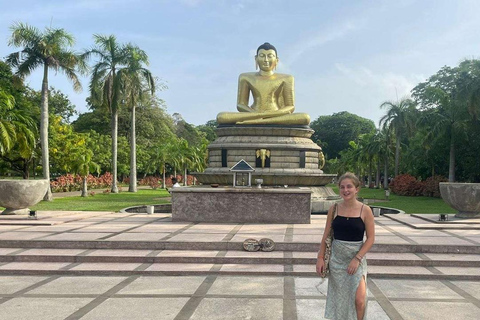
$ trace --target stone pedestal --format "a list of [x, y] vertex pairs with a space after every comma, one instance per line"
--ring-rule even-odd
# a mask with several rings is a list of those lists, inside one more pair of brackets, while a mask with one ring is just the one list
[[441, 182], [440, 187], [441, 196], [444, 201], [454, 209], [459, 210], [455, 217], [462, 218], [471, 218], [480, 217], [480, 183], [463, 183]]
[[7, 179], [3, 180], [0, 180], [0, 206], [7, 208], [1, 213], [2, 215], [23, 214], [27, 214], [29, 211], [28, 207], [36, 204], [42, 200], [48, 189], [49, 181], [45, 179], [35, 180], [12, 180]]
[[279, 223], [284, 224], [291, 223], [310, 224], [311, 190], [307, 188], [239, 188], [227, 187], [223, 188], [199, 187], [190, 187], [188, 188], [172, 188], [172, 221], [202, 222], [257, 223]]

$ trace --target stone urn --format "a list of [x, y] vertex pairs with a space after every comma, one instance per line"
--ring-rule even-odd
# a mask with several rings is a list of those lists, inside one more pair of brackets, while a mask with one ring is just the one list
[[459, 210], [455, 217], [462, 218], [467, 218], [480, 217], [480, 183], [463, 183], [441, 182], [440, 187], [441, 196], [444, 201], [454, 209]]
[[49, 181], [45, 179], [37, 180], [20, 180], [0, 179], [0, 206], [6, 208], [1, 214], [3, 215], [22, 214], [28, 213], [29, 211], [28, 207], [36, 204], [42, 200], [46, 193], [49, 185]]

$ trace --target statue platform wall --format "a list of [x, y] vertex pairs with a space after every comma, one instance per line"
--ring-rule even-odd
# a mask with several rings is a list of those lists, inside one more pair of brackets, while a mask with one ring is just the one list
[[307, 188], [269, 188], [221, 187], [217, 188], [199, 186], [184, 188], [172, 188], [172, 221], [203, 222], [258, 223], [288, 223], [309, 224], [311, 209], [311, 190]]

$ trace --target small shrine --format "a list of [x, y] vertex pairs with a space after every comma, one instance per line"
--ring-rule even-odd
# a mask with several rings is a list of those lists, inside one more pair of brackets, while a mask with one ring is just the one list
[[230, 170], [233, 174], [233, 187], [251, 187], [252, 176], [252, 172], [256, 171], [255, 170], [254, 168], [243, 159], [242, 159], [236, 163]]

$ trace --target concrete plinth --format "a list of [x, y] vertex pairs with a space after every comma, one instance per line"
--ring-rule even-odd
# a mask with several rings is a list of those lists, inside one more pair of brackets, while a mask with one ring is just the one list
[[172, 221], [202, 222], [222, 222], [245, 223], [293, 223], [306, 224], [310, 223], [311, 190], [306, 188], [226, 188], [194, 187], [190, 188], [178, 188], [172, 189]]

